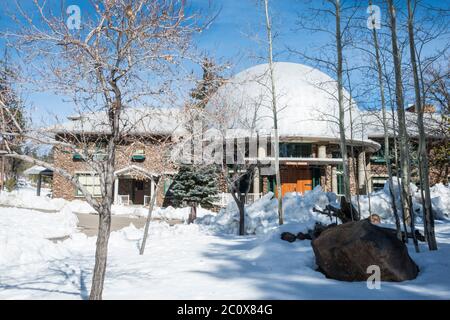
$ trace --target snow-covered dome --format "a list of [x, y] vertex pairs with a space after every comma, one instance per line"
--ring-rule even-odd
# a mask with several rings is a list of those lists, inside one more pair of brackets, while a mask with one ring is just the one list
[[[319, 70], [302, 64], [283, 62], [275, 62], [274, 69], [277, 103], [278, 125], [280, 137], [299, 137], [329, 139], [339, 139], [339, 128], [338, 124], [339, 110], [337, 98], [337, 82], [329, 76]], [[205, 110], [214, 121], [216, 126], [220, 123], [228, 128], [254, 130], [260, 133], [270, 131], [273, 127], [273, 120], [270, 73], [268, 64], [261, 64], [242, 71], [225, 83], [210, 100]], [[360, 114], [355, 102], [351, 100], [349, 93], [344, 90], [345, 118], [346, 138], [351, 139], [351, 127], [349, 123], [353, 122], [353, 140], [367, 140], [367, 135], [362, 132]]]

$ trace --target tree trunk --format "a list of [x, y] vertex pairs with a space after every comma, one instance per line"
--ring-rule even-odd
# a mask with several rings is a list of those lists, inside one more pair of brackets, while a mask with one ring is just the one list
[[194, 222], [197, 217], [197, 205], [195, 204], [193, 204], [190, 209], [190, 212], [188, 220], [188, 224], [190, 224]]
[[281, 226], [284, 222], [282, 206], [282, 193], [280, 172], [279, 163], [279, 137], [278, 132], [277, 109], [277, 101], [275, 81], [274, 73], [273, 58], [273, 42], [272, 35], [270, 18], [268, 4], [268, 0], [264, 0], [265, 9], [266, 25], [268, 42], [269, 46], [268, 55], [269, 67], [271, 82], [272, 107], [274, 126], [274, 150], [276, 181], [277, 189], [278, 209], [279, 223]]
[[336, 26], [335, 35], [336, 41], [337, 63], [337, 78], [338, 94], [339, 116], [340, 145], [340, 149], [343, 162], [343, 174], [345, 201], [351, 202], [350, 181], [350, 174], [348, 162], [347, 147], [345, 131], [345, 111], [343, 91], [343, 67], [342, 46], [341, 21], [341, 9], [340, 0], [335, 0], [335, 22]]
[[[392, 169], [390, 158], [389, 141], [389, 134], [387, 125], [386, 108], [386, 104], [384, 92], [384, 88], [382, 72], [382, 68], [380, 58], [378, 38], [377, 32], [375, 26], [375, 21], [373, 21], [373, 29], [372, 29], [375, 52], [376, 61], [380, 94], [382, 110], [382, 115], [384, 134], [384, 153], [388, 174], [389, 183], [389, 188], [394, 216], [396, 225], [397, 238], [402, 241], [402, 237], [400, 221], [397, 209], [394, 191]], [[369, 1], [369, 5], [372, 6], [372, 1]]]
[[165, 179], [161, 176], [157, 183], [154, 191], [152, 195], [151, 202], [149, 208], [145, 226], [144, 231], [144, 233], [142, 243], [140, 249], [140, 255], [143, 255], [145, 250], [146, 243], [148, 235], [149, 226], [151, 221], [153, 208], [156, 202], [156, 198], [158, 193], [159, 187], [159, 186], [165, 182], [161, 182]]
[[426, 138], [423, 121], [423, 108], [420, 90], [419, 78], [416, 58], [413, 21], [413, 12], [411, 6], [411, 0], [407, 0], [408, 12], [408, 31], [409, 37], [410, 55], [414, 78], [414, 83], [417, 118], [418, 119], [419, 139], [419, 149], [420, 183], [423, 201], [423, 210], [425, 231], [425, 235], [428, 244], [429, 250], [437, 250], [437, 246], [434, 229], [434, 218], [432, 210], [430, 190], [429, 179], [428, 154], [427, 153]]
[[238, 206], [240, 218], [239, 225], [239, 235], [245, 235], [245, 195], [241, 193], [240, 193], [238, 197], [239, 197]]
[[[409, 143], [408, 135], [406, 129], [404, 105], [403, 87], [402, 83], [401, 66], [401, 61], [400, 52], [398, 48], [396, 28], [396, 12], [393, 4], [393, 0], [388, 0], [389, 13], [390, 17], [390, 23], [392, 47], [392, 51], [394, 63], [395, 77], [396, 86], [395, 86], [397, 110], [398, 117], [400, 157], [402, 199], [403, 214], [405, 221], [409, 221], [410, 227], [414, 229], [414, 219], [412, 207], [410, 205], [410, 192], [409, 188], [410, 178]], [[416, 251], [419, 251], [418, 246], [415, 240], [415, 247]], [[415, 230], [410, 230], [413, 235]]]
[[108, 246], [109, 238], [110, 234], [111, 216], [111, 207], [103, 209], [99, 214], [99, 226], [97, 240], [96, 244], [95, 263], [91, 289], [89, 299], [92, 300], [102, 300], [102, 295], [105, 277], [107, 260]]

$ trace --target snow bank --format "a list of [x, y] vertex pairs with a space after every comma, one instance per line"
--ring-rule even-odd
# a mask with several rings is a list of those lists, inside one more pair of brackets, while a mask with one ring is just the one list
[[[323, 208], [329, 204], [337, 205], [335, 194], [323, 192], [319, 185], [313, 190], [302, 195], [298, 193], [288, 193], [284, 196], [283, 201], [284, 223], [296, 224], [296, 232], [303, 231], [314, 227], [314, 224], [318, 221], [328, 225], [330, 222], [329, 218], [325, 215], [313, 212], [313, 207]], [[247, 234], [266, 234], [278, 227], [278, 214], [277, 210], [278, 204], [274, 194], [270, 192], [257, 201], [245, 207], [245, 228]], [[239, 227], [239, 213], [235, 201], [229, 203], [227, 207], [223, 209], [215, 216], [211, 215], [207, 215], [197, 220], [199, 224], [209, 225], [214, 229], [220, 232], [231, 234], [237, 234]]]
[[20, 189], [11, 192], [7, 192], [3, 191], [0, 195], [0, 205], [10, 207], [11, 207], [40, 210], [47, 211], [61, 211], [65, 205], [66, 205], [67, 201], [63, 199], [52, 199], [46, 196], [36, 196], [34, 192], [29, 192], [29, 189]]
[[[170, 220], [180, 220], [184, 221], [188, 219], [190, 212], [190, 207], [176, 208], [170, 206], [165, 208], [155, 207], [152, 213], [152, 217], [161, 219]], [[113, 205], [112, 212], [116, 215], [132, 215], [136, 216], [147, 217], [148, 213], [148, 208], [142, 207], [121, 206]], [[215, 212], [199, 207], [197, 209], [197, 217], [202, 217], [209, 214], [213, 215]]]
[[64, 256], [63, 252], [50, 241], [47, 239], [62, 237], [76, 233], [78, 219], [70, 210], [66, 208], [57, 213], [47, 213], [26, 209], [7, 207], [0, 210], [0, 265], [26, 265], [33, 262], [60, 258]]
[[[393, 218], [392, 202], [389, 190], [388, 180], [385, 184], [383, 189], [366, 195], [360, 196], [359, 202], [360, 204], [362, 217], [368, 217], [370, 213], [380, 215], [381, 218], [389, 220]], [[449, 217], [450, 213], [450, 186], [446, 186], [442, 184], [437, 184], [430, 188], [432, 205], [436, 219], [445, 219]], [[412, 195], [413, 204], [413, 208], [418, 218], [421, 219], [422, 213], [422, 202], [420, 189], [417, 188], [414, 184], [410, 184], [410, 191]], [[393, 181], [394, 189], [394, 194], [396, 201], [397, 208], [401, 208], [399, 188], [401, 186], [395, 177]], [[357, 198], [353, 196], [353, 202], [356, 207], [358, 205]], [[370, 200], [370, 210], [369, 212], [369, 202]]]
[[[46, 211], [47, 212], [59, 212], [64, 210], [68, 210], [74, 213], [87, 214], [95, 214], [96, 212], [87, 202], [79, 199], [69, 201], [59, 198], [52, 199], [45, 196], [36, 196], [35, 192], [29, 192], [29, 190], [20, 189], [12, 192], [2, 192], [0, 195], [0, 206]], [[156, 207], [151, 214], [155, 218], [171, 220], [174, 219], [184, 221], [188, 219], [190, 211], [189, 207], [181, 208], [175, 208], [171, 207], [163, 208]], [[146, 217], [148, 213], [148, 208], [141, 206], [112, 205], [112, 215], [124, 215]], [[201, 217], [214, 214], [212, 211], [198, 207], [196, 216]]]

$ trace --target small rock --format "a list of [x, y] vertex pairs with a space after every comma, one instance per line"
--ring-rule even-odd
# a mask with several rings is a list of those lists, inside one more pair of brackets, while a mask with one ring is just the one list
[[297, 239], [302, 240], [307, 240], [305, 239], [311, 240], [311, 236], [309, 234], [305, 234], [301, 232], [300, 231], [297, 235]]
[[285, 241], [292, 242], [296, 241], [297, 237], [297, 236], [289, 232], [283, 232], [281, 235], [281, 239]]

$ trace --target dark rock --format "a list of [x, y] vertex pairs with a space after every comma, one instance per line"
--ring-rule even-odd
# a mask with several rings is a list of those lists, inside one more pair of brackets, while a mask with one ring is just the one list
[[305, 234], [301, 232], [300, 231], [297, 235], [297, 239], [302, 240], [307, 240], [305, 239], [311, 240], [311, 236], [309, 234]]
[[289, 242], [293, 242], [296, 241], [297, 237], [296, 235], [289, 232], [283, 232], [281, 235], [281, 239]]
[[313, 230], [310, 230], [308, 231], [312, 239], [318, 238], [322, 233], [323, 232], [328, 229], [336, 226], [335, 222], [328, 225], [324, 225], [318, 222], [316, 222]]
[[391, 232], [372, 224], [367, 218], [361, 221], [345, 223], [335, 227], [324, 230], [319, 237], [315, 239], [311, 242], [319, 269], [323, 273], [329, 278], [346, 281], [366, 281], [370, 275], [367, 272], [367, 267], [371, 265], [378, 265], [380, 268], [382, 281], [399, 281], [410, 280], [416, 278], [419, 271], [418, 267], [409, 255], [406, 246]]

